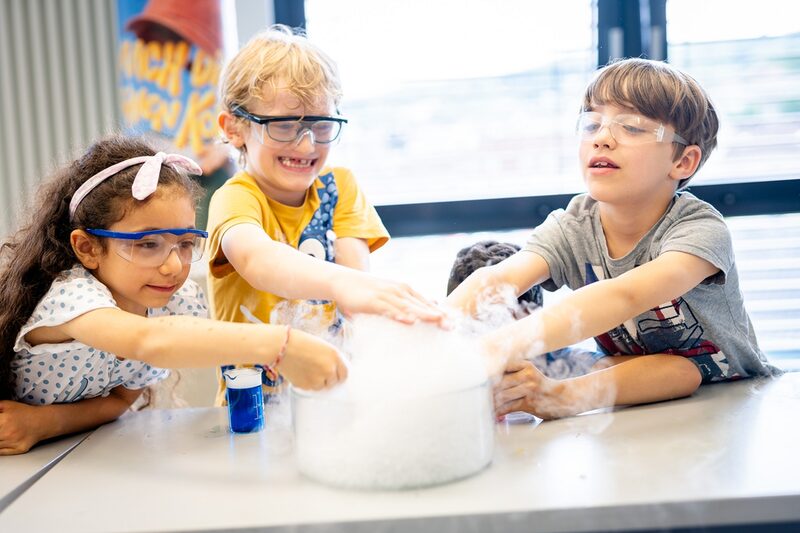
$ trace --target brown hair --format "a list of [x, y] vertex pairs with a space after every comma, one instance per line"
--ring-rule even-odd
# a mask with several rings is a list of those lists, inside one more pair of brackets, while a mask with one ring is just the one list
[[[41, 185], [28, 212], [29, 221], [0, 246], [0, 321], [0, 399], [12, 399], [14, 387], [11, 379], [10, 364], [13, 357], [16, 336], [59, 273], [73, 267], [78, 261], [70, 243], [70, 233], [76, 229], [96, 228], [104, 229], [123, 218], [127, 212], [146, 204], [154, 195], [140, 201], [131, 197], [131, 185], [141, 165], [129, 167], [103, 182], [89, 193], [77, 207], [72, 222], [69, 216], [69, 203], [77, 188], [93, 175], [117, 163], [133, 157], [153, 155], [157, 152], [143, 140], [117, 136], [112, 136], [93, 143], [81, 156], [54, 173], [52, 177]], [[196, 204], [201, 197], [202, 189], [192, 178], [168, 165], [162, 165], [159, 179], [159, 194], [164, 186], [188, 193]], [[101, 246], [105, 247], [105, 239], [98, 239]]]
[[[519, 245], [513, 243], [484, 240], [462, 249], [458, 252], [450, 273], [447, 286], [447, 296], [474, 272], [480, 268], [496, 264], [516, 254], [520, 249]], [[527, 302], [539, 307], [543, 306], [543, 297], [540, 286], [536, 285], [518, 297], [519, 304]]]
[[[650, 118], [659, 120], [674, 127], [677, 133], [693, 145], [699, 146], [702, 152], [698, 168], [700, 169], [716, 146], [719, 123], [716, 111], [707, 93], [694, 78], [667, 63], [639, 58], [630, 58], [611, 63], [600, 70], [586, 88], [581, 109], [587, 111], [598, 105], [613, 104], [632, 108]], [[678, 159], [683, 151], [683, 146], [679, 144], [675, 147], [674, 160]], [[678, 188], [684, 187], [692, 176], [679, 181]]]

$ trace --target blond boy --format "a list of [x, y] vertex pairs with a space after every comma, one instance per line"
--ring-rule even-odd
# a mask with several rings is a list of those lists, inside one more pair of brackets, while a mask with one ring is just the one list
[[214, 193], [209, 210], [209, 285], [213, 315], [218, 319], [237, 322], [248, 321], [247, 311], [263, 322], [270, 322], [273, 309], [282, 302], [302, 309], [293, 315], [306, 323], [293, 325], [319, 332], [328, 326], [337, 329], [337, 313], [375, 313], [410, 323], [418, 319], [441, 322], [445, 314], [405, 285], [367, 275], [370, 253], [388, 241], [388, 233], [348, 169], [325, 165], [330, 152], [348, 121], [338, 113], [342, 93], [336, 64], [308, 39], [279, 24], [252, 38], [229, 63], [223, 76], [219, 124], [227, 140], [239, 150], [242, 169]]

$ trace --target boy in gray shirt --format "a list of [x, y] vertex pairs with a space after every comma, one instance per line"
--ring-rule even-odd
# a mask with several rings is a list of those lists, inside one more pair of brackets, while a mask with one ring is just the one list
[[[501, 263], [478, 270], [451, 294], [447, 301], [470, 314], [475, 308], [477, 295], [488, 286], [510, 284], [520, 293], [539, 283], [551, 291], [565, 285], [575, 291], [559, 303], [484, 337], [484, 349], [506, 360], [505, 373], [494, 391], [497, 415], [523, 410], [546, 419], [567, 416], [602, 407], [644, 403], [688, 396], [703, 383], [778, 374], [759, 349], [740, 291], [729, 231], [720, 215], [712, 206], [681, 190], [706, 160], [715, 146], [719, 119], [705, 91], [693, 78], [666, 63], [630, 58], [602, 68], [587, 88], [578, 122], [580, 164], [589, 193], [576, 196], [565, 210], [554, 211], [532, 234], [524, 250]], [[608, 357], [610, 367], [568, 380], [554, 380], [541, 374], [525, 357], [563, 347], [592, 336]]]

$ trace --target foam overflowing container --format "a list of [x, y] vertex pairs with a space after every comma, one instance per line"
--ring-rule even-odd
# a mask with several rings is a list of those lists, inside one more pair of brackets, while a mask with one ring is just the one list
[[302, 474], [316, 481], [332, 486], [361, 489], [408, 489], [445, 483], [472, 475], [486, 467], [492, 460], [494, 441], [494, 423], [491, 390], [488, 379], [476, 384], [430, 394], [376, 395], [370, 398], [355, 397], [346, 386], [317, 394], [292, 388], [292, 404], [297, 466]]

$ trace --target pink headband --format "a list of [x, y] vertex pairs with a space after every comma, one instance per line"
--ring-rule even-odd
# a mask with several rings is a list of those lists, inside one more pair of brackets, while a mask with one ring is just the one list
[[152, 156], [141, 156], [125, 160], [103, 170], [91, 177], [79, 187], [72, 197], [69, 207], [69, 214], [71, 220], [79, 204], [90, 192], [106, 179], [131, 166], [144, 163], [138, 171], [131, 188], [132, 196], [138, 200], [143, 200], [153, 193], [157, 188], [161, 166], [165, 163], [171, 164], [197, 175], [201, 175], [202, 171], [198, 164], [191, 159], [179, 154], [166, 154], [161, 151]]

